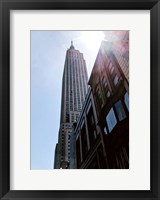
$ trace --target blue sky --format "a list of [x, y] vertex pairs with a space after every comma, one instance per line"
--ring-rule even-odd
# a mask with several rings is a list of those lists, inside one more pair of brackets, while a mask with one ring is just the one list
[[53, 169], [54, 160], [54, 156], [55, 146], [58, 141], [58, 134], [60, 119], [61, 97], [62, 81], [62, 77], [65, 59], [66, 50], [70, 47], [71, 41], [72, 39], [75, 48], [82, 52], [86, 61], [88, 76], [89, 78], [101, 41], [103, 38], [103, 31], [31, 31], [31, 169]]

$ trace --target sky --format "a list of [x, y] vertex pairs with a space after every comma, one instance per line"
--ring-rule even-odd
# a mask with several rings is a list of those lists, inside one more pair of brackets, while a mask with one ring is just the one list
[[70, 46], [72, 39], [74, 47], [82, 53], [83, 53], [87, 68], [88, 76], [89, 77], [95, 61], [100, 45], [101, 41], [104, 39], [104, 35], [102, 31], [31, 31], [31, 169], [53, 169], [54, 163], [54, 156], [55, 146], [58, 141], [58, 134], [60, 122], [61, 97], [62, 83], [62, 78], [64, 66], [66, 51]]

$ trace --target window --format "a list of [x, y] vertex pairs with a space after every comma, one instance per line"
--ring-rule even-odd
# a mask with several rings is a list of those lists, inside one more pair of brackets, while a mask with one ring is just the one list
[[108, 67], [110, 71], [113, 67], [113, 66], [111, 62], [110, 62]]
[[102, 82], [104, 87], [106, 88], [107, 86], [107, 82], [105, 78], [106, 77], [103, 77]]
[[101, 93], [99, 88], [97, 88], [96, 93], [96, 98], [99, 111], [103, 106], [103, 103]]
[[94, 139], [98, 138], [97, 137], [97, 134], [95, 130], [94, 131]]
[[92, 125], [94, 125], [94, 121], [93, 114], [91, 117], [91, 121]]
[[111, 74], [113, 74], [114, 70], [113, 66], [110, 71]]
[[103, 87], [104, 91], [104, 92], [108, 99], [110, 97], [110, 93], [109, 89], [107, 85], [108, 85], [107, 82], [107, 81], [104, 76], [102, 80], [103, 85], [104, 89]]
[[126, 118], [126, 115], [124, 109], [120, 100], [115, 104], [115, 106], [116, 112], [118, 116], [119, 121], [121, 121]]
[[110, 96], [110, 91], [108, 91], [107, 94], [107, 98], [111, 97]]
[[107, 123], [108, 127], [110, 133], [111, 132], [113, 128], [114, 128], [117, 123], [117, 122], [114, 112], [113, 108], [111, 108], [106, 118]]
[[115, 87], [117, 85], [119, 77], [117, 76], [119, 75], [115, 75], [114, 80], [113, 80]]
[[129, 111], [129, 96], [127, 92], [126, 92], [124, 96], [124, 101], [127, 108]]
[[107, 129], [108, 128], [104, 127], [104, 133], [107, 134]]
[[95, 121], [92, 107], [90, 107], [90, 109], [87, 115], [87, 119], [88, 131], [89, 136], [90, 146], [92, 147], [97, 137], [96, 126], [96, 125]]
[[81, 130], [81, 137], [82, 141], [81, 139], [82, 143], [82, 150], [83, 160], [85, 160], [88, 150], [87, 141], [86, 129], [85, 124], [84, 122], [82, 129]]
[[69, 122], [69, 114], [66, 114], [66, 122]]

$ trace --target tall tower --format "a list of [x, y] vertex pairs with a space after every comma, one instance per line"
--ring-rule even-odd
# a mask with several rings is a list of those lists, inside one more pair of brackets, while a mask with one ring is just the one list
[[74, 48], [73, 43], [71, 40], [71, 45], [69, 49], [67, 50], [66, 55], [63, 74], [62, 83], [62, 88], [61, 109], [61, 113], [60, 124], [58, 141], [57, 152], [56, 150], [57, 155], [54, 157], [56, 158], [55, 163], [55, 168], [57, 169], [61, 168], [65, 168], [69, 165], [70, 157], [70, 135], [71, 137], [73, 123], [77, 120], [81, 111], [84, 100], [87, 93], [88, 87], [87, 83], [88, 79], [86, 65], [85, 61], [83, 57], [83, 56], [84, 55]]

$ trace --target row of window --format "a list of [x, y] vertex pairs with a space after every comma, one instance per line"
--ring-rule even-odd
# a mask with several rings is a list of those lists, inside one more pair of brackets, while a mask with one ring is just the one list
[[[82, 123], [82, 125], [80, 129], [80, 133], [78, 138], [77, 139], [76, 144], [76, 148], [77, 164], [78, 169], [80, 165], [83, 159], [83, 161], [84, 161], [86, 157], [90, 147], [91, 149], [94, 144], [97, 137], [97, 134], [95, 121], [92, 107], [91, 106], [89, 110], [88, 110], [86, 118], [87, 118], [87, 123], [86, 125], [84, 120]], [[87, 143], [87, 131], [88, 133], [88, 138], [89, 140]], [[80, 137], [81, 139], [81, 146], [80, 143]], [[89, 146], [88, 148], [88, 143], [89, 142]], [[81, 154], [82, 151], [82, 156]], [[82, 160], [81, 159], [82, 157]]]
[[112, 81], [115, 87], [117, 84], [118, 84], [120, 76], [116, 71], [115, 67], [111, 61], [108, 66], [109, 72], [112, 79]]
[[[126, 114], [123, 104], [121, 100], [120, 100], [114, 104], [114, 105], [110, 110], [106, 117], [106, 122], [107, 126], [105, 128], [104, 126], [104, 131], [106, 134], [111, 132], [116, 125], [118, 121], [121, 121], [125, 119], [126, 118]], [[126, 107], [129, 111], [129, 97], [127, 91], [124, 96], [124, 102], [126, 106]]]
[[73, 126], [70, 124], [62, 124], [62, 129], [66, 128], [64, 127], [69, 127], [69, 128]]
[[[119, 75], [115, 72], [113, 64], [110, 61], [108, 68], [111, 74], [112, 84], [113, 82], [114, 86], [118, 86], [116, 85], [118, 84], [120, 79]], [[103, 106], [103, 103], [102, 92], [100, 88], [100, 85], [97, 85], [96, 92], [95, 91], [96, 101], [99, 111]], [[107, 81], [105, 76], [103, 76], [101, 80], [102, 80], [103, 90], [104, 95], [106, 99], [110, 98], [111, 94]]]

